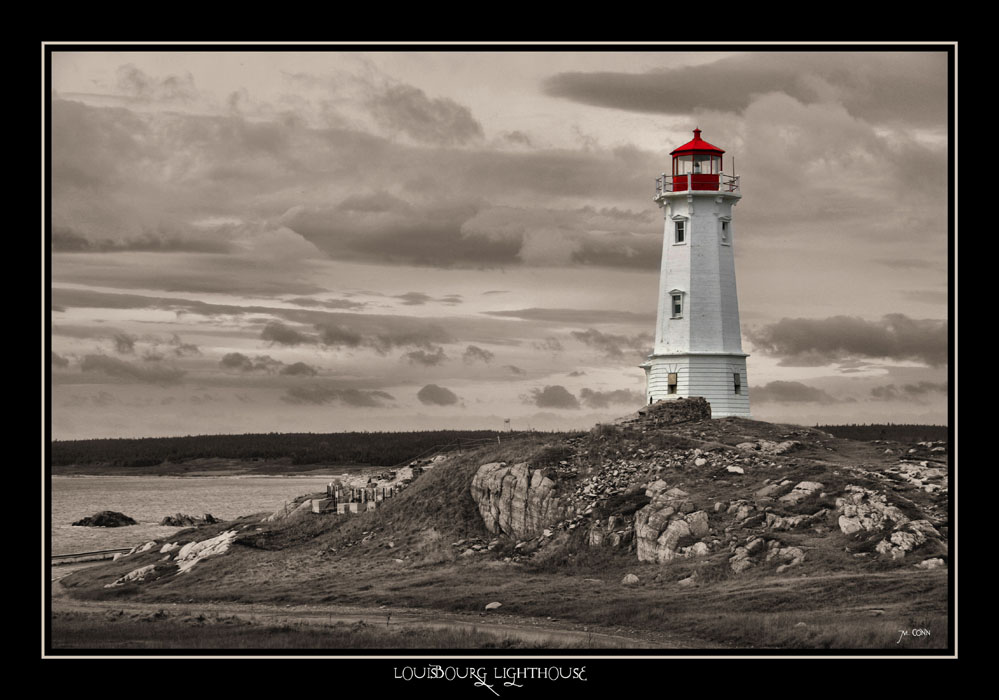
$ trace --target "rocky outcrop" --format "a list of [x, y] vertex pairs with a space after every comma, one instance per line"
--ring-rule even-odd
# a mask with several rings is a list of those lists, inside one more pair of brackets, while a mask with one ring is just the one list
[[909, 519], [900, 509], [889, 504], [883, 494], [855, 485], [848, 485], [845, 489], [845, 495], [836, 499], [835, 503], [839, 513], [838, 524], [843, 534], [851, 534], [861, 531], [873, 531], [880, 530], [887, 526], [889, 521], [897, 525], [908, 523]]
[[874, 549], [880, 554], [889, 556], [893, 559], [902, 559], [907, 553], [916, 549], [931, 540], [941, 542], [941, 535], [927, 520], [918, 520], [905, 523], [896, 527], [890, 536], [879, 542]]
[[699, 540], [709, 534], [708, 515], [704, 510], [695, 511], [693, 503], [687, 499], [688, 494], [678, 487], [658, 492], [649, 504], [635, 513], [635, 537], [637, 545], [637, 556], [640, 561], [667, 563], [677, 558], [702, 556], [708, 553], [708, 546]]
[[729, 564], [732, 571], [736, 573], [740, 573], [760, 563], [782, 562], [776, 568], [776, 573], [781, 574], [789, 568], [801, 564], [805, 559], [805, 553], [800, 547], [792, 546], [784, 547], [779, 540], [771, 540], [767, 541], [761, 537], [752, 536], [742, 546], [733, 546]]
[[111, 583], [104, 586], [104, 588], [111, 588], [120, 586], [132, 582], [141, 582], [155, 570], [156, 566], [155, 563], [136, 569], [121, 577]]
[[636, 413], [616, 421], [619, 424], [631, 424], [638, 423], [650, 427], [656, 427], [711, 419], [711, 406], [703, 397], [690, 397], [670, 400], [661, 400], [655, 403], [642, 407]]
[[198, 542], [189, 542], [181, 548], [174, 560], [180, 569], [178, 573], [188, 571], [199, 562], [207, 558], [225, 553], [231, 546], [237, 535], [237, 530], [226, 531], [215, 537]]
[[497, 533], [501, 532], [517, 539], [525, 539], [537, 536], [548, 526], [565, 518], [568, 510], [559, 497], [556, 483], [540, 469], [531, 469], [528, 463], [520, 463], [510, 466], [502, 462], [482, 465], [473, 477], [470, 488], [471, 497], [477, 505], [485, 526], [490, 532]]
[[768, 529], [780, 531], [785, 531], [807, 527], [823, 521], [829, 512], [827, 509], [822, 509], [812, 515], [780, 516], [771, 512], [765, 513], [765, 525]]
[[634, 538], [634, 523], [631, 518], [616, 516], [611, 516], [604, 520], [599, 520], [592, 525], [588, 533], [588, 544], [593, 547], [606, 546], [614, 548], [626, 547], [631, 544]]
[[820, 491], [823, 487], [823, 483], [804, 481], [798, 483], [792, 490], [792, 491], [778, 499], [781, 503], [795, 504], [809, 497], [814, 493]]
[[164, 517], [160, 524], [161, 526], [184, 527], [195, 527], [207, 524], [214, 524], [220, 522], [222, 522], [210, 514], [206, 514], [202, 517], [193, 516], [180, 513], [174, 515]]
[[71, 524], [75, 526], [96, 527], [118, 527], [136, 525], [137, 523], [134, 519], [122, 513], [113, 511], [102, 511], [92, 516], [86, 517]]
[[786, 441], [778, 442], [766, 440], [761, 440], [753, 442], [744, 442], [736, 445], [737, 448], [745, 450], [753, 450], [768, 455], [781, 455], [793, 451], [802, 444], [798, 441]]

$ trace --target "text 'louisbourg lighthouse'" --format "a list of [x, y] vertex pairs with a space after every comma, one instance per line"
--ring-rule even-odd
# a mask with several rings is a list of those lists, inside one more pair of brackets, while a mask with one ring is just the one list
[[642, 368], [646, 370], [648, 402], [698, 396], [709, 401], [713, 417], [735, 416], [750, 417], [746, 356], [742, 349], [734, 260], [734, 231], [731, 211], [741, 198], [738, 177], [723, 172], [723, 150], [699, 138], [702, 130], [694, 129], [694, 139], [672, 151], [672, 173], [657, 178], [655, 200], [663, 210], [665, 222], [655, 346]]

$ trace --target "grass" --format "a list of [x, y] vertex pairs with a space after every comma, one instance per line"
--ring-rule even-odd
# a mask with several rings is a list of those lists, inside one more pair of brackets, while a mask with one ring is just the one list
[[268, 625], [255, 623], [235, 616], [173, 616], [163, 611], [149, 615], [130, 615], [117, 610], [117, 614], [59, 613], [53, 616], [51, 645], [54, 650], [90, 649], [207, 649], [215, 651], [233, 649], [302, 650], [509, 649], [546, 648], [558, 649], [581, 648], [573, 645], [562, 645], [555, 642], [531, 643], [506, 635], [498, 635], [476, 629], [439, 629], [409, 626], [374, 625], [363, 622], [326, 625], [305, 624], [293, 625]]

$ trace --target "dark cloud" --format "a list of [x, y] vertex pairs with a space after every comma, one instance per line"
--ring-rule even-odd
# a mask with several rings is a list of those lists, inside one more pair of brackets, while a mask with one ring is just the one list
[[69, 361], [59, 355], [53, 351], [51, 354], [51, 363], [53, 367], [58, 367], [63, 368], [69, 366]]
[[368, 305], [365, 303], [342, 299], [322, 300], [303, 297], [288, 299], [288, 302], [301, 306], [310, 307], [320, 307], [333, 309], [360, 310]]
[[267, 355], [259, 355], [252, 358], [239, 352], [233, 352], [223, 356], [219, 363], [220, 366], [226, 369], [232, 369], [244, 372], [262, 371], [272, 373], [285, 364]]
[[597, 350], [607, 357], [612, 358], [623, 357], [627, 353], [642, 355], [647, 354], [651, 348], [652, 342], [651, 334], [638, 334], [632, 337], [603, 333], [594, 329], [588, 329], [584, 331], [573, 331], [571, 336]]
[[760, 51], [720, 59], [711, 63], [642, 73], [582, 72], [560, 73], [544, 81], [546, 94], [592, 105], [639, 112], [685, 115], [698, 111], [743, 112], [754, 98], [768, 93], [781, 92], [805, 104], [820, 104], [832, 101], [843, 105], [851, 115], [876, 122], [897, 120], [914, 125], [940, 125], [946, 123], [946, 100], [939, 97], [947, 95], [947, 57], [945, 52], [817, 52], [801, 53]]
[[178, 334], [173, 334], [169, 344], [173, 346], [175, 355], [180, 356], [185, 356], [200, 355], [201, 352], [198, 346], [192, 343], [184, 343]]
[[394, 348], [410, 346], [434, 351], [440, 355], [444, 352], [436, 343], [447, 343], [453, 340], [448, 333], [438, 326], [432, 325], [423, 325], [408, 329], [403, 328], [391, 329], [375, 334], [372, 338], [365, 338], [365, 343], [371, 346], [378, 352], [384, 354]]
[[580, 399], [583, 404], [590, 408], [600, 409], [609, 407], [612, 404], [617, 404], [641, 406], [645, 403], [645, 397], [643, 393], [624, 389], [608, 391], [598, 391], [587, 388], [583, 388], [580, 392]]
[[791, 403], [808, 402], [824, 404], [833, 403], [837, 400], [823, 390], [795, 381], [774, 381], [762, 386], [751, 388], [751, 400], [756, 403]]
[[433, 352], [429, 352], [422, 350], [417, 350], [406, 353], [404, 357], [411, 363], [427, 366], [435, 366], [443, 363], [448, 359], [442, 347], [437, 347]]
[[53, 227], [51, 238], [51, 251], [59, 253], [107, 253], [136, 252], [178, 252], [223, 253], [234, 252], [235, 248], [229, 241], [199, 236], [194, 232], [184, 235], [177, 233], [158, 232], [154, 233], [146, 231], [130, 233], [128, 238], [114, 240], [107, 238], [91, 238], [76, 232], [65, 226]]
[[395, 400], [393, 396], [383, 391], [371, 391], [323, 385], [310, 384], [289, 388], [281, 398], [286, 402], [296, 404], [312, 404], [319, 405], [337, 402], [347, 406], [356, 407], [384, 407], [387, 401]]
[[100, 373], [118, 379], [134, 382], [155, 384], [165, 386], [179, 384], [186, 373], [180, 369], [163, 367], [143, 367], [111, 357], [103, 355], [86, 355], [81, 363], [81, 370], [86, 373]]
[[773, 324], [747, 331], [746, 335], [756, 347], [770, 354], [782, 357], [779, 364], [787, 366], [817, 366], [859, 357], [888, 358], [899, 360], [919, 360], [931, 366], [939, 366], [948, 363], [948, 347], [947, 324], [942, 320], [922, 320], [912, 319], [902, 314], [888, 314], [879, 321], [868, 321], [855, 317], [839, 316], [821, 319], [785, 318]]
[[576, 370], [569, 373], [568, 374], [569, 377], [574, 377], [585, 376], [587, 372], [580, 370]]
[[132, 354], [134, 351], [134, 346], [137, 339], [133, 336], [123, 333], [113, 335], [112, 339], [116, 351], [121, 354]]
[[871, 388], [871, 395], [875, 400], [894, 401], [912, 401], [921, 402], [930, 395], [937, 394], [946, 394], [948, 390], [948, 382], [933, 382], [923, 381], [918, 383], [901, 385], [892, 384], [879, 386]]
[[519, 376], [526, 376], [526, 371], [521, 368], [514, 365], [505, 365], [504, 368], [508, 370], [513, 374]]
[[[247, 316], [253, 314], [278, 317], [293, 323], [310, 324], [316, 329], [318, 342], [329, 347], [370, 348], [381, 354], [385, 354], [397, 348], [412, 347], [431, 350], [440, 345], [455, 342], [452, 334], [441, 325], [445, 324], [461, 333], [497, 333], [505, 322], [470, 321], [453, 318], [439, 318], [431, 319], [383, 314], [340, 313], [314, 310], [250, 305], [244, 306], [211, 303], [174, 297], [155, 297], [133, 294], [115, 294], [85, 290], [54, 288], [52, 294], [69, 307], [90, 307], [114, 309], [165, 309], [181, 313], [201, 314], [208, 317], [223, 316]], [[89, 337], [108, 334], [84, 329]], [[72, 333], [69, 326], [59, 326], [59, 333]]]
[[[593, 265], [639, 269], [655, 269], [658, 265], [662, 243], [660, 226], [656, 225], [655, 210], [650, 207], [636, 212], [615, 207], [598, 209], [591, 206], [567, 209], [494, 206], [481, 209], [462, 226], [462, 232], [469, 236], [518, 242], [517, 259], [522, 264], [548, 266]], [[654, 163], [643, 163], [636, 167], [651, 167], [650, 172], [656, 172]]]
[[115, 88], [117, 92], [135, 99], [154, 101], [191, 101], [198, 96], [193, 77], [189, 72], [182, 75], [168, 75], [164, 77], [157, 77], [151, 76], [132, 64], [127, 64], [119, 67], [116, 72]]
[[503, 132], [502, 137], [507, 141], [526, 146], [531, 146], [532, 144], [530, 137], [526, 134], [518, 130], [507, 132]]
[[452, 305], [461, 303], [461, 296], [453, 294], [439, 298], [435, 298], [423, 293], [417, 292], [410, 292], [401, 295], [397, 295], [393, 298], [402, 299], [404, 305], [423, 305], [429, 302], [434, 302]]
[[580, 409], [580, 404], [577, 398], [564, 387], [560, 385], [547, 386], [542, 389], [533, 389], [526, 401], [542, 408], [576, 409]]
[[434, 384], [428, 384], [417, 393], [417, 397], [421, 403], [428, 405], [452, 405], [458, 403], [458, 397], [452, 391]]
[[534, 307], [524, 309], [483, 312], [487, 315], [564, 324], [625, 323], [634, 322], [638, 323], [655, 322], [655, 313], [639, 313], [627, 311], [549, 308], [540, 308]]
[[353, 348], [361, 345], [363, 341], [362, 335], [336, 324], [317, 324], [316, 328], [320, 331], [320, 342], [325, 345], [333, 347], [349, 347]]
[[495, 358], [495, 354], [488, 350], [483, 349], [473, 345], [468, 345], [463, 354], [463, 361], [467, 363], [472, 363], [479, 361], [486, 363], [490, 362]]
[[564, 349], [560, 341], [554, 337], [549, 337], [542, 341], [535, 342], [531, 344], [537, 350], [549, 352], [556, 354], [564, 351]]
[[430, 98], [421, 90], [410, 85], [396, 84], [385, 89], [368, 100], [368, 106], [375, 120], [386, 129], [403, 133], [420, 142], [445, 145], [461, 145], [483, 137], [483, 129], [468, 108], [448, 98]]
[[261, 338], [267, 341], [284, 345], [289, 345], [294, 346], [305, 343], [315, 343], [317, 339], [299, 332], [288, 326], [279, 322], [273, 322], [267, 324], [261, 332]]
[[280, 220], [281, 224], [296, 232], [333, 258], [386, 264], [408, 264], [439, 267], [466, 266], [501, 266], [519, 263], [520, 240], [493, 240], [484, 236], [464, 235], [461, 227], [477, 212], [473, 204], [457, 204], [453, 206], [414, 205], [390, 195], [382, 195], [386, 201], [380, 209], [362, 208], [347, 199], [337, 208], [300, 206], [290, 209]]
[[[458, 149], [429, 145], [416, 146], [345, 128], [315, 129], [271, 115], [272, 121], [251, 120], [235, 115], [213, 117], [91, 107], [65, 100], [53, 101], [53, 224], [60, 232], [53, 243], [63, 251], [152, 250], [206, 252], [237, 252], [256, 239], [238, 225], [193, 230], [189, 221], [259, 217], [283, 236], [269, 251], [285, 255], [293, 238], [311, 256], [315, 247], [338, 260], [450, 267], [490, 267], [579, 263], [652, 268], [647, 257], [657, 245], [654, 224], [655, 209], [634, 214], [623, 209], [587, 207], [557, 210], [489, 206], [498, 192], [521, 201], [596, 197], [632, 201], [648, 188], [648, 176], [660, 167], [659, 155], [627, 146], [610, 149]], [[295, 285], [293, 290], [260, 278], [260, 265], [242, 275], [172, 269], [160, 282], [188, 291], [234, 292], [232, 285], [262, 287], [274, 294], [311, 294], [318, 290]], [[239, 255], [211, 259], [211, 264], [229, 271]], [[387, 181], [401, 183], [401, 191], [391, 195], [383, 190]], [[331, 205], [328, 192], [337, 192], [341, 203]], [[321, 197], [301, 193], [322, 190]]]
[[427, 294], [415, 292], [409, 292], [409, 293], [398, 295], [395, 298], [403, 300], [403, 305], [422, 305], [434, 299]]
[[296, 376], [314, 376], [318, 374], [318, 370], [313, 367], [302, 362], [298, 362], [288, 365], [287, 365], [280, 370], [280, 374]]

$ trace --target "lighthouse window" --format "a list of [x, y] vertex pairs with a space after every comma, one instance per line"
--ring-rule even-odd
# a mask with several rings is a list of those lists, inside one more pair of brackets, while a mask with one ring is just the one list
[[680, 318], [682, 315], [682, 294], [672, 294], [672, 318]]
[[729, 242], [729, 221], [721, 221], [721, 243], [727, 245]]
[[737, 395], [741, 394], [741, 378], [740, 373], [733, 373], [734, 393]]
[[675, 244], [681, 244], [685, 242], [685, 221], [676, 221], [675, 224]]
[[677, 394], [677, 373], [668, 373], [668, 379], [667, 383], [668, 389], [668, 394]]

